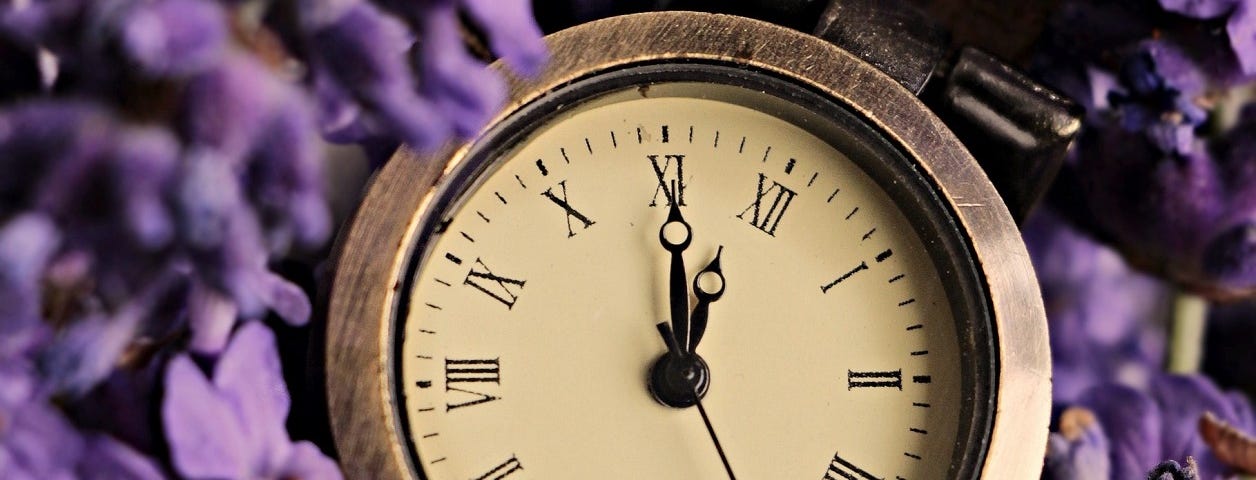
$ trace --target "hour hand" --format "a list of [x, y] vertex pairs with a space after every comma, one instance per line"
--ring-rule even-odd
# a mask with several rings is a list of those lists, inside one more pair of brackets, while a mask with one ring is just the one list
[[721, 271], [720, 260], [723, 246], [720, 246], [714, 259], [701, 271], [695, 277], [693, 283], [693, 292], [697, 299], [697, 304], [694, 308], [690, 321], [691, 332], [688, 344], [688, 352], [693, 354], [705, 331], [708, 321], [710, 304], [721, 299], [725, 289], [725, 278]]
[[690, 226], [684, 219], [676, 202], [672, 202], [668, 217], [660, 230], [659, 236], [661, 244], [671, 255], [671, 263], [669, 279], [670, 306], [672, 326], [677, 343], [683, 348], [688, 344], [687, 340], [689, 332], [688, 320], [689, 314], [689, 294], [683, 257], [683, 252], [690, 245], [692, 238], [692, 230]]

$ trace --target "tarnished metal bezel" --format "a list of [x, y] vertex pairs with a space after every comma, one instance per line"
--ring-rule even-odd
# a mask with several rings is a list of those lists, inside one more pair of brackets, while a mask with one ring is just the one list
[[[509, 102], [493, 122], [499, 122], [546, 94], [583, 77], [632, 64], [698, 60], [735, 64], [781, 75], [834, 99], [869, 122], [914, 161], [950, 209], [960, 231], [971, 240], [972, 253], [989, 295], [997, 352], [995, 382], [997, 398], [981, 476], [1001, 479], [1038, 478], [1045, 446], [1050, 408], [1050, 365], [1045, 318], [1037, 284], [1020, 234], [993, 186], [961, 144], [923, 104], [888, 76], [831, 44], [799, 32], [745, 18], [689, 12], [661, 12], [604, 19], [547, 36], [552, 55], [550, 66], [536, 79], [511, 81]], [[327, 295], [327, 323], [323, 341], [324, 383], [332, 428], [341, 461], [350, 477], [404, 479], [413, 474], [399, 424], [393, 364], [395, 313], [415, 244], [441, 186], [465, 158], [471, 141], [422, 154], [404, 148], [377, 174], [355, 215], [337, 241], [335, 273]]]

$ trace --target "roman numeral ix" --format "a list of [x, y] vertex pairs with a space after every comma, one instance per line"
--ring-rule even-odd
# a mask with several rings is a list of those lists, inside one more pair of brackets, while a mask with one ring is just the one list
[[455, 359], [445, 358], [445, 376], [446, 392], [460, 392], [471, 396], [471, 399], [460, 403], [447, 403], [447, 412], [455, 409], [482, 404], [500, 399], [499, 397], [466, 388], [461, 388], [453, 385], [466, 383], [473, 384], [489, 383], [500, 386], [500, 366], [498, 358], [488, 359]]
[[471, 268], [464, 281], [464, 285], [469, 285], [486, 294], [511, 309], [518, 298], [518, 293], [525, 285], [526, 281], [495, 275], [489, 269], [480, 259], [476, 258], [475, 262], [476, 266]]
[[[771, 236], [775, 236], [775, 232], [794, 197], [797, 193], [774, 181], [765, 189], [766, 175], [759, 173], [755, 200], [736, 217], [744, 220], [747, 213], [754, 212], [748, 222], [753, 226]], [[765, 199], [771, 199], [770, 205], [765, 205]]]

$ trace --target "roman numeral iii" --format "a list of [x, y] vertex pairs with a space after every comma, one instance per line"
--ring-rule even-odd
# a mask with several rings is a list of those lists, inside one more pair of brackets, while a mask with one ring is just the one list
[[518, 298], [518, 293], [525, 286], [526, 280], [514, 279], [493, 274], [491, 270], [482, 262], [480, 258], [476, 258], [475, 262], [476, 266], [471, 268], [464, 281], [464, 285], [468, 285], [486, 294], [511, 309]]
[[564, 180], [558, 183], [561, 191], [561, 198], [553, 193], [553, 189], [550, 188], [542, 192], [542, 196], [546, 197], [565, 211], [568, 234], [568, 238], [575, 236], [577, 232], [573, 229], [572, 220], [574, 218], [583, 225], [583, 229], [587, 229], [595, 223], [594, 221], [571, 206], [568, 201], [566, 185]]
[[895, 388], [902, 391], [902, 378], [901, 369], [893, 371], [854, 371], [848, 370], [848, 390], [859, 388]]
[[753, 213], [749, 220], [749, 224], [771, 236], [775, 236], [775, 232], [793, 199], [798, 194], [775, 181], [765, 189], [767, 177], [761, 172], [758, 177], [758, 181], [755, 200], [736, 217], [745, 220], [746, 213]]
[[[654, 207], [658, 206], [659, 195], [663, 195], [665, 201], [664, 205], [671, 206], [674, 200], [680, 206], [686, 206], [684, 199], [684, 190], [685, 186], [683, 172], [684, 155], [663, 155], [660, 164], [660, 155], [647, 155], [651, 163], [652, 168], [657, 180], [656, 190], [649, 206]], [[672, 174], [668, 176], [669, 170]]]
[[482, 386], [468, 385], [466, 389], [454, 385], [459, 384], [487, 384], [500, 385], [500, 364], [498, 358], [488, 359], [457, 359], [445, 358], [445, 376], [446, 392], [459, 392], [465, 395], [457, 395], [468, 399], [459, 403], [447, 402], [447, 411], [494, 401], [499, 399], [499, 397], [470, 389], [474, 387], [483, 390]]

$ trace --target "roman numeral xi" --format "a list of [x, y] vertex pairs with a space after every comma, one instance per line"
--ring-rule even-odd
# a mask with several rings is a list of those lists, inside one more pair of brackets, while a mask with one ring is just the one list
[[[684, 199], [684, 190], [685, 186], [683, 172], [684, 155], [647, 155], [657, 181], [656, 190], [649, 206], [654, 207], [658, 206], [660, 193], [664, 196], [665, 205], [670, 206], [674, 201], [679, 206], [686, 206]], [[669, 169], [671, 174], [669, 179]], [[674, 164], [675, 168], [671, 168]]]

